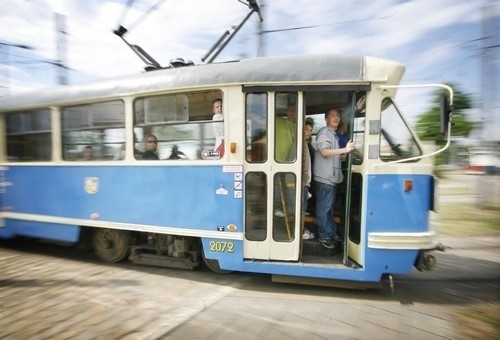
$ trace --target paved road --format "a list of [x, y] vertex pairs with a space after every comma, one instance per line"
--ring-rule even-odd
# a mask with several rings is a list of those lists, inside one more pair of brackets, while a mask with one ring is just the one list
[[269, 339], [400, 339], [404, 338], [425, 339], [459, 339], [462, 333], [454, 315], [456, 309], [468, 306], [491, 305], [500, 312], [500, 237], [455, 238], [448, 237], [441, 240], [454, 248], [438, 255], [438, 265], [434, 272], [413, 274], [403, 278], [396, 277], [394, 294], [388, 288], [378, 291], [362, 291], [272, 283], [269, 276], [238, 273], [226, 275], [216, 274], [204, 269], [189, 271], [136, 266], [128, 263], [109, 265], [98, 262], [92, 254], [83, 254], [71, 248], [44, 244], [25, 243], [12, 245], [12, 241], [0, 243], [0, 338], [9, 339]]

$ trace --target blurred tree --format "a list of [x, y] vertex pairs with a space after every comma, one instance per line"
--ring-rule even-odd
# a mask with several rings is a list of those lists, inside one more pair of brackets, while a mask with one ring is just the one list
[[[443, 136], [440, 131], [440, 97], [441, 89], [435, 92], [433, 101], [430, 110], [419, 117], [416, 126], [416, 132], [421, 139], [427, 141], [433, 141], [438, 147], [442, 147], [446, 142], [446, 136]], [[467, 137], [473, 128], [475, 124], [466, 117], [465, 111], [471, 108], [471, 102], [470, 95], [462, 92], [454, 85], [450, 85], [454, 90], [452, 123], [451, 134], [453, 136]], [[436, 161], [436, 165], [444, 164], [449, 158], [449, 149], [437, 156]]]
[[[446, 141], [446, 137], [440, 133], [440, 89], [435, 94], [430, 110], [420, 116], [417, 122], [416, 127], [417, 134], [422, 140], [433, 141], [438, 145], [443, 145]], [[458, 136], [467, 137], [474, 125], [474, 123], [468, 120], [465, 115], [464, 111], [471, 108], [471, 103], [470, 96], [464, 93], [452, 86], [454, 90], [452, 128], [451, 132], [452, 136]]]

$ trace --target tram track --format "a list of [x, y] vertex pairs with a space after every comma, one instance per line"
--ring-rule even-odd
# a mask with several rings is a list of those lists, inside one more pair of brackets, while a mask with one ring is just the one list
[[[4, 335], [34, 336], [37, 327], [43, 328], [50, 322], [57, 322], [45, 332], [60, 330], [65, 335], [65, 329], [84, 335], [86, 331], [113, 336], [113, 331], [128, 332], [142, 338], [161, 338], [165, 336], [185, 334], [186, 330], [193, 329], [199, 330], [200, 324], [209, 325], [209, 320], [217, 320], [217, 327], [234, 327], [246, 325], [243, 320], [235, 321], [233, 315], [245, 315], [255, 322], [279, 328], [282, 323], [273, 321], [277, 317], [286, 320], [292, 309], [296, 314], [303, 310], [321, 310], [340, 321], [345, 313], [355, 316], [351, 324], [343, 326], [344, 331], [352, 331], [352, 327], [366, 327], [359, 320], [372, 322], [375, 315], [384, 315], [383, 320], [403, 320], [404, 326], [394, 326], [396, 321], [391, 321], [387, 332], [393, 327], [404, 329], [410, 325], [424, 329], [440, 329], [438, 325], [458, 322], [454, 316], [458, 311], [489, 307], [496, 311], [500, 305], [500, 277], [497, 262], [463, 257], [454, 253], [438, 254], [438, 266], [434, 272], [415, 272], [407, 276], [393, 276], [394, 291], [391, 291], [386, 279], [381, 290], [355, 290], [271, 282], [270, 276], [248, 273], [216, 274], [203, 267], [195, 271], [142, 266], [124, 262], [110, 264], [101, 262], [95, 255], [66, 245], [44, 243], [31, 240], [12, 240], [0, 242], [0, 298], [2, 302]], [[30, 313], [29, 328], [21, 327], [18, 315]], [[345, 311], [335, 318], [336, 307]], [[269, 310], [269, 323], [262, 314]], [[415, 318], [425, 320], [415, 326]], [[458, 271], [465, 262], [466, 268]], [[435, 326], [424, 327], [430, 322]], [[378, 322], [369, 327], [378, 327]], [[96, 326], [88, 326], [96, 321]]]
[[[460, 288], [464, 290], [470, 290], [471, 287], [486, 287], [491, 290], [496, 289], [500, 293], [500, 271], [492, 270], [488, 271], [487, 267], [491, 266], [495, 267], [495, 262], [491, 262], [475, 260], [475, 265], [471, 265], [474, 261], [464, 262], [464, 269], [460, 272], [452, 270], [458, 266], [452, 266], [449, 262], [454, 262], [458, 260], [448, 256], [456, 254], [441, 254], [438, 258], [438, 267], [432, 272], [423, 273], [421, 272], [415, 272], [407, 276], [401, 276], [395, 275], [391, 278], [396, 292], [400, 286], [409, 287], [413, 286], [418, 287], [447, 287]], [[5, 248], [13, 250], [17, 252], [25, 252], [33, 254], [37, 254], [103, 265], [119, 268], [132, 268], [149, 272], [161, 272], [163, 268], [139, 265], [124, 261], [112, 264], [108, 263], [104, 263], [96, 257], [93, 253], [81, 250], [74, 246], [70, 246], [66, 244], [42, 242], [32, 239], [21, 238], [7, 241], [0, 241], [0, 248]], [[454, 252], [468, 251], [473, 250], [470, 245], [462, 247], [453, 247]], [[481, 248], [482, 251], [494, 251], [499, 249], [492, 244]], [[386, 277], [382, 279], [383, 286], [391, 286], [391, 280]], [[202, 267], [200, 275], [207, 275], [208, 270]], [[240, 275], [245, 275], [252, 276], [252, 273], [240, 273]], [[499, 293], [496, 293], [496, 300], [500, 300]], [[431, 279], [428, 275], [432, 275]]]

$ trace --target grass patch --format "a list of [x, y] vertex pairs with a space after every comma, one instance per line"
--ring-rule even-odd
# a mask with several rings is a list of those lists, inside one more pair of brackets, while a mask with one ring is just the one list
[[436, 218], [439, 228], [439, 232], [446, 234], [467, 236], [482, 235], [487, 235], [500, 232], [500, 209], [487, 209], [479, 208], [473, 204], [459, 203], [454, 203], [452, 204], [442, 204]]
[[459, 326], [459, 339], [498, 339], [500, 334], [500, 310], [499, 306], [473, 306], [475, 307], [470, 307], [458, 309], [455, 313], [455, 317]]
[[470, 193], [468, 188], [459, 186], [455, 186], [457, 187], [452, 187], [441, 189], [440, 195], [444, 198], [446, 198], [446, 196], [451, 196], [470, 195]]

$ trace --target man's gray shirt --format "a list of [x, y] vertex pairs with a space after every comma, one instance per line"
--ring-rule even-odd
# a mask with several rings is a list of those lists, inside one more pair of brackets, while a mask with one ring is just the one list
[[326, 126], [318, 130], [315, 147], [315, 153], [313, 169], [313, 179], [318, 182], [331, 185], [335, 185], [343, 181], [343, 175], [341, 169], [341, 156], [339, 155], [324, 157], [320, 151], [327, 149], [338, 149], [339, 145], [338, 140], [334, 131]]

